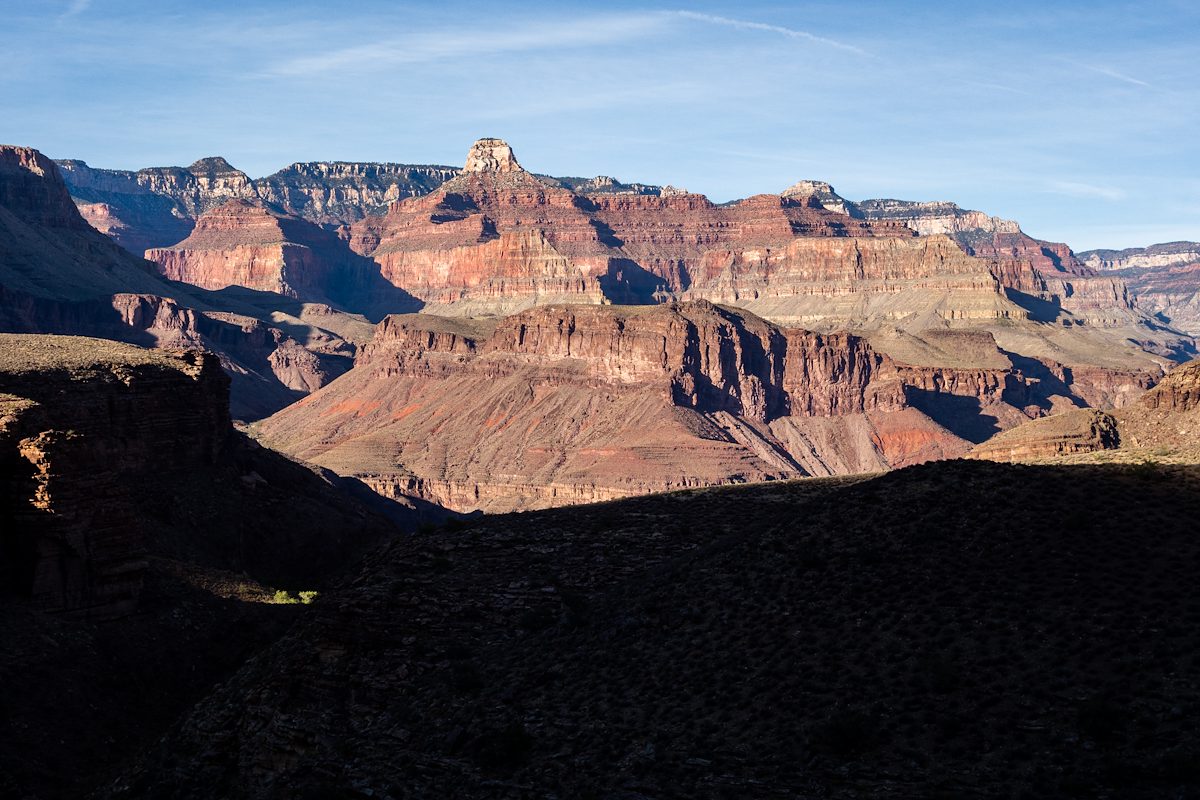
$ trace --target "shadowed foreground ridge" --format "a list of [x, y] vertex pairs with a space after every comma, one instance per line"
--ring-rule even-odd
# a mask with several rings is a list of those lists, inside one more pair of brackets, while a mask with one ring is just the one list
[[213, 354], [144, 349], [123, 343], [72, 336], [0, 334], [0, 642], [0, 722], [0, 797], [76, 797], [112, 776], [116, 767], [163, 734], [170, 724], [254, 653], [285, 632], [300, 605], [281, 605], [274, 590], [321, 591], [379, 540], [400, 532], [375, 509], [413, 525], [426, 506], [383, 508], [369, 491], [360, 504], [347, 483], [252, 443], [230, 426], [228, 380]]
[[105, 797], [197, 797], [231, 793], [255, 797], [911, 797], [1184, 796], [1200, 788], [1197, 665], [1200, 468], [1152, 466], [1026, 466], [950, 461], [909, 468], [872, 479], [833, 479], [684, 492], [490, 519], [390, 543], [282, 639], [206, 698]]

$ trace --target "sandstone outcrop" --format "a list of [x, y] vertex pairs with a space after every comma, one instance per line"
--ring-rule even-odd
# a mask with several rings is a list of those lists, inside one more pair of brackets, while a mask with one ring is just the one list
[[979, 211], [964, 209], [951, 202], [917, 202], [887, 199], [871, 199], [852, 204], [864, 218], [901, 222], [923, 236], [939, 234], [972, 239], [981, 234], [1020, 233], [1018, 222], [988, 215]]
[[1119, 270], [1160, 268], [1200, 263], [1200, 242], [1178, 241], [1151, 245], [1141, 248], [1129, 248], [1122, 250], [1101, 249], [1079, 252], [1078, 259], [1095, 270]]
[[[501, 319], [475, 320], [419, 314], [391, 316], [379, 324], [374, 341], [360, 349], [354, 370], [257, 426], [257, 435], [272, 447], [362, 480], [385, 496], [404, 491], [459, 510], [500, 511], [556, 505], [709, 484], [870, 471], [963, 454], [971, 444], [1032, 417], [1085, 404], [1070, 370], [1040, 362], [1013, 362], [988, 335], [965, 332], [927, 337], [949, 351], [963, 351], [964, 365], [896, 361], [856, 335], [778, 327], [746, 312], [698, 301], [649, 306], [543, 306]], [[1101, 389], [1084, 382], [1081, 390], [1098, 395]]]
[[352, 223], [372, 213], [380, 212], [390, 204], [405, 198], [427, 194], [460, 172], [456, 167], [383, 163], [307, 162], [294, 164], [269, 176], [254, 181], [257, 197], [275, 207], [324, 227], [333, 228]]
[[1079, 258], [1093, 268], [1105, 271], [1128, 285], [1139, 307], [1165, 321], [1173, 327], [1193, 335], [1200, 335], [1200, 242], [1173, 242], [1142, 248], [1132, 248], [1120, 251], [1098, 250], [1079, 254]]
[[[991, 331], [1002, 348], [1026, 357], [1069, 365], [1153, 371], [1190, 353], [1191, 341], [1141, 313], [1121, 279], [1099, 273], [1075, 259], [1066, 246], [1031, 239], [1012, 222], [949, 204], [878, 200], [850, 203], [821, 181], [800, 181], [779, 195], [762, 195], [720, 206], [681, 190], [621, 182], [611, 178], [551, 178], [526, 172], [503, 140], [483, 139], [468, 153], [469, 170], [397, 165], [299, 164], [261, 181], [243, 182], [222, 162], [196, 166], [196, 174], [229, 175], [206, 183], [299, 216], [328, 227], [354, 223], [341, 231], [355, 252], [376, 262], [382, 281], [412, 295], [404, 308], [381, 302], [370, 308], [374, 316], [423, 304], [433, 313], [495, 317], [550, 303], [651, 303], [672, 299], [702, 299], [739, 305], [775, 322], [828, 332], [846, 328], [873, 338], [883, 349], [882, 328], [900, 328], [913, 335], [946, 328]], [[183, 215], [197, 203], [194, 199], [180, 205]], [[946, 245], [952, 238], [966, 258]], [[97, 210], [96, 223], [110, 225]]]
[[1133, 301], [1122, 281], [1104, 276], [1075, 257], [1067, 245], [1037, 240], [1024, 233], [1016, 222], [965, 209], [948, 202], [913, 202], [887, 199], [862, 201], [853, 205], [868, 219], [902, 222], [923, 236], [946, 235], [954, 239], [966, 253], [988, 261], [1005, 291], [1035, 319], [1044, 322], [1120, 327], [1138, 323]]
[[1108, 413], [1080, 409], [1027, 422], [1002, 433], [973, 449], [969, 457], [1000, 461], [1139, 461], [1164, 459], [1171, 462], [1196, 463], [1200, 458], [1200, 361], [1194, 361], [1175, 368], [1154, 386], [1123, 406]]
[[[353, 322], [308, 313], [311, 305], [272, 295], [275, 300], [188, 289], [159, 277], [151, 263], [131, 256], [87, 224], [72, 203], [57, 166], [34, 149], [0, 146], [0, 331], [89, 335], [160, 347], [209, 349], [219, 354], [233, 378], [234, 412], [240, 418], [258, 418], [277, 410], [313, 386], [320, 385], [349, 368], [354, 351]], [[213, 192], [240, 184], [217, 164], [210, 164], [204, 181]], [[297, 358], [296, 345], [311, 351], [311, 357]]]
[[1080, 409], [1031, 421], [1008, 431], [1002, 432], [972, 450], [968, 457], [987, 460], [1009, 462], [1048, 460], [1076, 454], [1115, 449], [1120, 445], [1119, 425], [1111, 414], [1102, 411]]
[[365, 219], [353, 227], [349, 238], [353, 249], [378, 261], [385, 278], [446, 314], [512, 313], [531, 306], [557, 302], [650, 302], [691, 289], [695, 297], [705, 297], [704, 281], [724, 263], [739, 256], [760, 257], [799, 238], [861, 236], [912, 237], [902, 225], [868, 223], [824, 210], [817, 202], [762, 195], [728, 206], [716, 206], [702, 196], [680, 192], [652, 194], [618, 193], [577, 194], [552, 181], [525, 172], [502, 140], [484, 139], [468, 153], [469, 168], [428, 196], [395, 204], [385, 216]]
[[382, 279], [376, 264], [350, 251], [344, 239], [300, 217], [277, 212], [261, 201], [232, 200], [200, 216], [190, 237], [172, 247], [148, 250], [146, 255], [166, 278], [213, 290], [238, 287], [280, 295], [312, 303], [332, 304], [377, 316], [417, 309], [420, 303]]
[[188, 168], [158, 167], [134, 171], [98, 169], [77, 160], [58, 161], [72, 196], [88, 222], [139, 257], [145, 250], [173, 246], [188, 237], [198, 216], [231, 200], [259, 200], [286, 214], [292, 214], [324, 227], [335, 228], [355, 221], [399, 199], [426, 194], [460, 171], [449, 167], [381, 163], [299, 162], [269, 176], [254, 181], [219, 157], [201, 159]]

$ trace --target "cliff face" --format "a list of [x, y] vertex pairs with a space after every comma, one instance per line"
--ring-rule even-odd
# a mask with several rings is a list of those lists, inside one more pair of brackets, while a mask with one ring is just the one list
[[1139, 307], [1165, 321], [1174, 327], [1193, 335], [1200, 335], [1200, 242], [1173, 242], [1119, 251], [1107, 250], [1090, 251], [1079, 254], [1079, 258], [1093, 268], [1105, 271], [1128, 285]]
[[1200, 360], [1175, 367], [1155, 385], [1139, 393], [1123, 406], [1108, 413], [1082, 409], [1054, 415], [1017, 426], [974, 448], [970, 457], [999, 461], [1025, 461], [1098, 460], [1139, 463], [1162, 460], [1194, 464], [1200, 456]]
[[[511, 510], [617, 497], [673, 488], [869, 469], [963, 451], [963, 441], [907, 405], [894, 366], [857, 337], [782, 330], [746, 313], [697, 302], [653, 307], [544, 306], [492, 323], [415, 315], [391, 317], [380, 324], [375, 340], [361, 350], [354, 370], [303, 401], [259, 424], [259, 435], [272, 446], [360, 479], [386, 496], [404, 490], [457, 509]], [[894, 435], [903, 427], [915, 436]]]
[[701, 286], [724, 261], [737, 257], [755, 258], [803, 237], [912, 237], [904, 226], [885, 223], [875, 225], [828, 211], [813, 202], [764, 195], [719, 208], [702, 196], [678, 192], [662, 194], [602, 193], [583, 196], [523, 170], [505, 142], [481, 139], [468, 155], [468, 169], [428, 196], [395, 204], [385, 216], [365, 219], [350, 230], [351, 247], [378, 262], [385, 278], [448, 314], [507, 313], [550, 302], [647, 302]]
[[[148, 346], [209, 349], [217, 353], [234, 380], [234, 412], [241, 418], [257, 418], [270, 413], [348, 368], [353, 354], [352, 334], [338, 335], [329, 328], [347, 328], [334, 319], [311, 314], [309, 305], [273, 303], [254, 305], [259, 299], [206, 293], [162, 280], [150, 263], [133, 257], [88, 225], [73, 205], [56, 164], [30, 148], [0, 147], [0, 331], [102, 336]], [[205, 177], [210, 190], [239, 185], [237, 179], [211, 164], [211, 178]], [[370, 286], [369, 281], [354, 290], [361, 292]]]
[[[777, 323], [826, 332], [848, 329], [880, 341], [881, 331], [896, 327], [915, 337], [946, 328], [990, 331], [1003, 348], [1027, 357], [1077, 366], [1153, 370], [1188, 353], [1194, 343], [1143, 315], [1121, 279], [1102, 274], [1077, 261], [1066, 246], [1031, 239], [1013, 223], [949, 204], [884, 200], [849, 203], [823, 181], [800, 181], [780, 195], [760, 195], [721, 207], [685, 190], [622, 183], [613, 179], [554, 179], [526, 172], [503, 140], [483, 139], [470, 150], [464, 170], [354, 164], [296, 165], [264, 181], [245, 183], [219, 163], [207, 168], [228, 192], [251, 192], [277, 216], [283, 208], [326, 225], [358, 219], [339, 231], [356, 254], [375, 262], [358, 282], [369, 285], [347, 309], [377, 315], [425, 306], [427, 311], [458, 316], [498, 316], [553, 303], [649, 304], [671, 299], [701, 299], [738, 305]], [[254, 250], [256, 220], [228, 219], [226, 242], [207, 245], [197, 239], [151, 254], [172, 275], [206, 285], [229, 283], [307, 296], [301, 280], [284, 280], [280, 273], [320, 272], [326, 267], [312, 262], [290, 269], [286, 252]], [[301, 263], [312, 251], [289, 250]], [[387, 286], [399, 294], [379, 301]], [[241, 239], [231, 226], [247, 228]]]
[[352, 223], [401, 199], [427, 194], [459, 173], [457, 168], [440, 166], [379, 163], [310, 162], [294, 164], [274, 174], [254, 182], [258, 197], [280, 209], [322, 226], [333, 227]]
[[249, 177], [218, 156], [199, 160], [187, 168], [172, 167], [143, 169], [136, 172], [119, 170], [96, 169], [79, 160], [65, 160], [58, 162], [74, 199], [84, 217], [98, 229], [138, 257], [147, 249], [174, 244], [188, 235], [198, 215], [233, 198], [253, 197], [256, 193]]
[[1134, 302], [1123, 282], [1111, 276], [1099, 275], [1095, 269], [1076, 258], [1067, 245], [1037, 240], [1023, 233], [1016, 222], [961, 208], [949, 202], [913, 202], [887, 199], [863, 201], [854, 205], [867, 219], [900, 222], [924, 236], [946, 235], [954, 239], [966, 253], [987, 261], [1003, 287], [1012, 299], [1041, 321], [1057, 321], [1067, 313], [1070, 323], [1120, 327], [1137, 321]]
[[1200, 242], [1178, 241], [1151, 245], [1147, 247], [1120, 250], [1102, 249], [1080, 252], [1077, 257], [1084, 263], [1095, 270], [1116, 270], [1160, 268], [1191, 264], [1200, 262]]
[[0, 414], [0, 458], [4, 471], [2, 504], [8, 521], [3, 537], [6, 589], [47, 609], [97, 609], [113, 612], [129, 610], [140, 591], [146, 547], [128, 484], [156, 483], [214, 464], [227, 446], [231, 432], [228, 404], [228, 381], [213, 355], [149, 351], [105, 341], [65, 337], [0, 334], [0, 391], [4, 397]]
[[145, 250], [173, 246], [187, 238], [199, 216], [232, 200], [261, 200], [284, 212], [330, 228], [351, 223], [399, 199], [426, 194], [460, 171], [446, 166], [333, 162], [296, 163], [265, 178], [254, 180], [219, 157], [201, 159], [188, 168], [158, 167], [134, 171], [96, 169], [79, 160], [58, 161], [73, 198], [90, 224], [139, 257]]
[[961, 208], [952, 202], [917, 202], [888, 199], [871, 199], [852, 204], [865, 218], [894, 221], [908, 226], [921, 235], [974, 236], [978, 233], [993, 234], [1007, 233], [1011, 234], [1020, 233], [1018, 222], [988, 215], [982, 212]]
[[[987, 367], [899, 362], [856, 335], [778, 327], [744, 311], [694, 301], [645, 307], [541, 306], [500, 320], [480, 321], [415, 314], [385, 318], [350, 373], [258, 425], [258, 435], [271, 446], [363, 481], [386, 496], [403, 490], [457, 509], [513, 510], [708, 484], [876, 470], [963, 453], [969, 445], [1030, 417], [1100, 399], [1104, 388], [1054, 363], [1010, 361], [985, 334], [965, 344], [992, 354], [969, 356]], [[1112, 379], [1120, 388], [1142, 377], [1136, 375]]]
[[0, 680], [6, 691], [0, 737], [0, 795], [27, 797], [80, 797], [111, 780], [111, 769], [182, 716], [190, 704], [279, 635], [310, 606], [277, 604], [276, 589], [327, 591], [336, 575], [369, 548], [441, 513], [402, 497], [403, 506], [254, 444], [230, 426], [227, 377], [212, 354], [155, 350], [85, 337], [0, 334], [0, 631]]

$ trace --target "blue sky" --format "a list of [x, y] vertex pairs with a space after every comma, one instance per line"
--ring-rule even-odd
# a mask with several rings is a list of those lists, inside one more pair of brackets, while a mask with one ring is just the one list
[[299, 160], [365, 160], [460, 164], [471, 142], [482, 135], [505, 137], [527, 169], [558, 175], [596, 175], [682, 186], [720, 201], [782, 189], [800, 178], [827, 179], [845, 196], [946, 200], [1018, 220], [1033, 236], [1069, 242], [1076, 250], [1200, 237], [1200, 2], [724, 2], [388, 3], [205, 2], [98, 0], [0, 1], [0, 141], [32, 145], [51, 155], [117, 168], [180, 164], [218, 153], [256, 178]]

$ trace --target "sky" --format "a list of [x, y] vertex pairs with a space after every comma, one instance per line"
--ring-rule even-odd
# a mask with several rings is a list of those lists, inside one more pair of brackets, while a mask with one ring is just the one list
[[720, 201], [781, 190], [800, 179], [826, 180], [849, 199], [946, 200], [1018, 221], [1029, 234], [1084, 249], [1135, 246], [1200, 236], [1200, 0], [1145, 2], [881, 2], [516, 2], [378, 2], [46, 0], [0, 0], [0, 142], [34, 146], [54, 158], [81, 158], [93, 166], [125, 169], [188, 164], [202, 156], [221, 155], [256, 178], [300, 160], [355, 160], [461, 165], [472, 141], [485, 135], [505, 138], [527, 170], [562, 176], [610, 175], [626, 181], [676, 185]]

